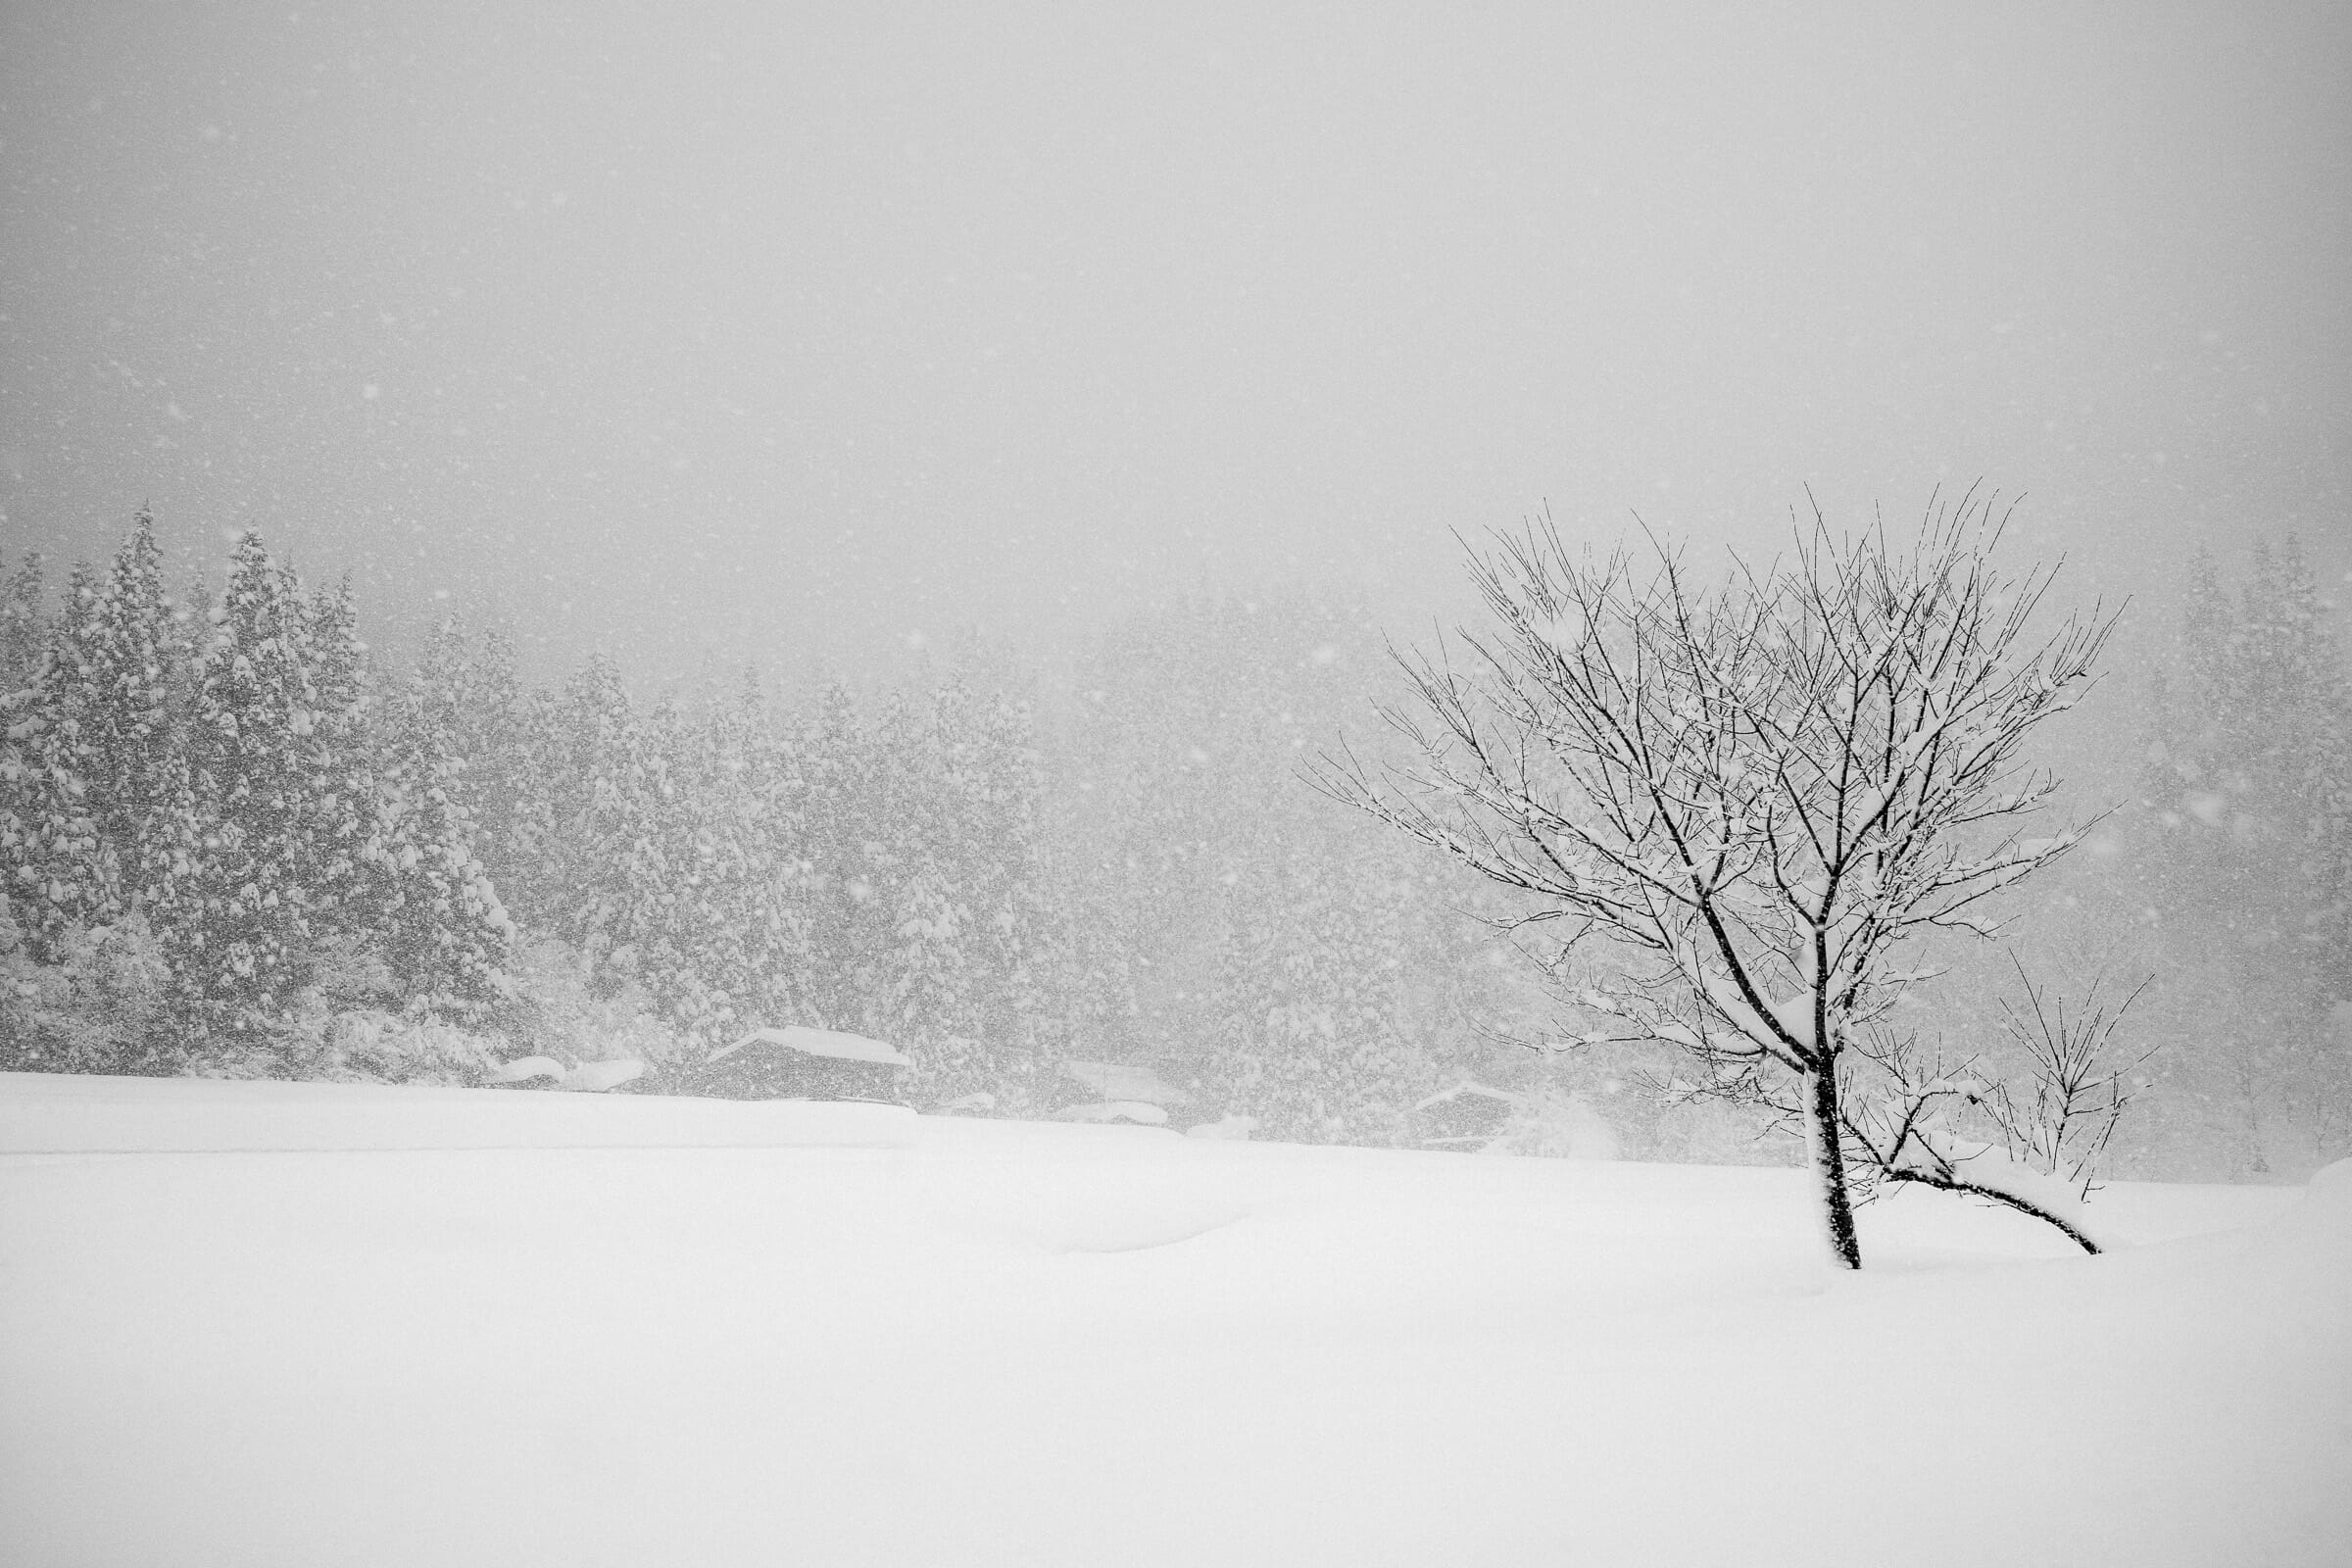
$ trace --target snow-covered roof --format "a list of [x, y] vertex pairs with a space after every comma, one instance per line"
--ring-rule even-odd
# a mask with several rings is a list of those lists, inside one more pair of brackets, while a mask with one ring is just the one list
[[1511, 1092], [1495, 1090], [1469, 1080], [1463, 1080], [1451, 1088], [1431, 1096], [1411, 1107], [1416, 1111], [1427, 1110], [1470, 1097], [1478, 1097], [1516, 1106], [1524, 1102], [1525, 1097]]
[[912, 1064], [909, 1058], [888, 1044], [848, 1033], [797, 1026], [758, 1029], [713, 1052], [708, 1059], [714, 1063], [748, 1047], [758, 1046], [791, 1051], [825, 1058], [905, 1066]]
[[634, 1058], [616, 1058], [581, 1064], [565, 1075], [560, 1085], [565, 1089], [587, 1092], [602, 1092], [638, 1079], [646, 1073], [646, 1061]]
[[1165, 1106], [1186, 1104], [1191, 1100], [1187, 1094], [1166, 1084], [1148, 1066], [1089, 1061], [1070, 1061], [1063, 1064], [1065, 1074], [1095, 1092], [1105, 1102], [1140, 1102]]
[[1164, 1126], [1167, 1120], [1167, 1111], [1158, 1105], [1140, 1101], [1119, 1101], [1096, 1104], [1085, 1104], [1067, 1107], [1055, 1113], [1057, 1120], [1091, 1123], [1128, 1123], [1150, 1126]]
[[485, 1074], [482, 1081], [487, 1084], [515, 1084], [542, 1078], [552, 1079], [554, 1088], [587, 1092], [602, 1092], [643, 1076], [647, 1064], [638, 1058], [616, 1058], [585, 1063], [568, 1068], [556, 1059], [543, 1055], [530, 1055], [504, 1064]]
[[540, 1077], [560, 1080], [566, 1070], [562, 1062], [546, 1055], [534, 1054], [504, 1063], [485, 1074], [483, 1082], [493, 1084], [502, 1084], [523, 1082]]

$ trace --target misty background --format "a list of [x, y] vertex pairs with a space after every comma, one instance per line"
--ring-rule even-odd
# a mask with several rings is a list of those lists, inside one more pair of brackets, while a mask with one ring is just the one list
[[2299, 529], [2326, 583], [2352, 569], [2346, 516], [2352, 14], [2332, 6], [2213, 3], [1853, 14], [1841, 8], [1199, 8], [1179, 17], [1034, 7], [10, 6], [0, 18], [0, 523], [13, 547], [100, 559], [144, 500], [167, 551], [216, 573], [224, 531], [255, 525], [313, 581], [352, 574], [371, 641], [401, 652], [450, 609], [508, 622], [545, 673], [607, 647], [642, 679], [748, 657], [782, 672], [819, 654], [859, 662], [974, 625], [1046, 651], [1185, 589], [1330, 583], [1406, 628], [1456, 605], [1454, 531], [1503, 525], [1545, 504], [1575, 531], [1615, 538], [1634, 513], [1677, 536], [1769, 552], [1808, 484], [1835, 517], [1916, 517], [1934, 485], [1982, 479], [2030, 498], [2018, 529], [2036, 551], [2069, 551], [2077, 595], [2169, 592], [2194, 547]]
[[[593, 8], [14, 6], [0, 30], [0, 695], [25, 715], [0, 744], [0, 962], [27, 997], [10, 1060], [48, 1069], [478, 1079], [517, 1051], [636, 1056], [680, 1074], [744, 1024], [808, 1021], [907, 1044], [930, 1101], [1050, 1110], [1065, 1060], [1147, 1061], [1278, 1137], [1415, 1142], [1417, 1102], [1467, 1074], [1606, 1105], [1633, 1152], [1742, 1158], [1752, 1128], [1667, 1123], [1628, 1088], [1640, 1063], [1518, 1051], [1557, 1025], [1554, 998], [1466, 919], [1484, 894], [1300, 786], [1299, 769], [1396, 690], [1383, 652], [1470, 612], [1459, 542], [1545, 511], [1572, 541], [1681, 543], [1705, 575], [1787, 545], [1794, 507], [1896, 531], [1978, 483], [2022, 502], [2003, 550], [2016, 570], [2065, 556], [2055, 603], [2128, 606], [2100, 689], [2038, 743], [2100, 830], [2031, 895], [2023, 945], [2054, 986], [2157, 981], [2133, 1027], [2158, 1048], [2147, 1132], [2118, 1155], [2139, 1173], [2279, 1176], [2352, 1145], [2352, 683], [2333, 611], [2351, 585], [2352, 10], [2320, 5], [2020, 6], [1877, 20], [1830, 8], [1202, 10], [1172, 18], [1009, 7], [909, 11], [740, 5]], [[2011, 977], [1993, 951], [1960, 962], [1933, 1016], [1974, 1039]], [[265, 733], [270, 778], [199, 800], [208, 744]], [[229, 943], [215, 916], [251, 893], [262, 922]], [[206, 858], [229, 841], [280, 856], [275, 870]], [[230, 673], [276, 660], [280, 688], [230, 691]], [[68, 757], [75, 724], [139, 744]]]

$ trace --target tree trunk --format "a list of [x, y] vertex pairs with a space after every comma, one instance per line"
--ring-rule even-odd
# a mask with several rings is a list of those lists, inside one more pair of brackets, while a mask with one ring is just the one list
[[1804, 1081], [1805, 1130], [1809, 1167], [1818, 1186], [1826, 1238], [1835, 1263], [1841, 1268], [1860, 1269], [1861, 1257], [1840, 1142], [1840, 1117], [1835, 1059], [1819, 1070], [1807, 1074]]

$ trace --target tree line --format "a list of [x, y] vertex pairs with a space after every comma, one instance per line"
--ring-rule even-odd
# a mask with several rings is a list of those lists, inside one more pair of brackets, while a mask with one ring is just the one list
[[1362, 620], [1301, 600], [1273, 611], [1203, 598], [1106, 640], [1043, 724], [1034, 676], [975, 643], [890, 690], [829, 676], [787, 711], [753, 671], [647, 706], [604, 654], [553, 685], [532, 684], [504, 633], [445, 621], [404, 670], [364, 648], [349, 586], [310, 590], [251, 533], [237, 541], [219, 596], [169, 593], [152, 516], [140, 513], [106, 571], [76, 567], [53, 610], [36, 558], [16, 564], [0, 613], [7, 736], [0, 760], [0, 1067], [91, 1072], [206, 1072], [467, 1083], [514, 1055], [644, 1056], [660, 1081], [751, 1026], [802, 1023], [873, 1035], [907, 1049], [918, 1100], [1035, 1114], [1072, 1097], [1057, 1065], [1071, 1058], [1157, 1059], [1194, 1089], [1203, 1117], [1234, 1111], [1287, 1137], [1401, 1138], [1406, 1108], [1445, 1075], [1443, 956], [1468, 953], [1425, 868], [1294, 787], [1296, 744], [1339, 721], [1343, 663], [1366, 662]]
[[[308, 587], [247, 534], [215, 590], [168, 591], [154, 518], [139, 514], [111, 563], [49, 585], [36, 558], [0, 564], [0, 1066], [64, 1071], [241, 1073], [467, 1083], [514, 1055], [643, 1056], [661, 1076], [751, 1025], [806, 1023], [892, 1039], [915, 1058], [917, 1098], [1033, 1115], [1067, 1098], [1066, 1059], [1149, 1060], [1193, 1091], [1200, 1117], [1244, 1113], [1275, 1137], [1410, 1143], [1415, 1103], [1462, 1079], [1597, 1104], [1632, 1150], [1661, 1157], [1792, 1157], [1764, 1095], [1742, 1107], [1713, 1094], [1742, 1049], [1802, 1063], [1818, 1040], [1750, 1007], [1737, 1038], [1705, 1004], [1677, 1025], [1734, 1053], [1695, 1062], [1645, 1027], [1626, 968], [1560, 960], [1525, 923], [1529, 897], [1303, 786], [1315, 756], [1351, 731], [1371, 761], [1412, 759], [1412, 738], [1367, 735], [1368, 699], [1398, 689], [1396, 666], [1365, 613], [1301, 595], [1187, 595], [1113, 626], [1053, 682], [1000, 649], [962, 645], [896, 685], [822, 675], [787, 702], [750, 670], [647, 704], [604, 655], [556, 681], [533, 680], [502, 630], [446, 622], [400, 667], [364, 647], [349, 587]], [[1964, 1082], [1937, 1053], [2028, 1058], [2093, 1016], [2129, 1066], [2107, 1085], [2138, 1101], [2105, 1154], [2124, 1173], [2207, 1177], [2296, 1173], [2345, 1151], [2352, 1127], [2352, 700], [2320, 585], [2294, 541], [2260, 548], [2243, 582], [2197, 558], [2157, 670], [2109, 676], [2126, 710], [2084, 789], [2084, 844], [1986, 910], [2031, 931], [2032, 973], [1968, 939], [1936, 955], [1945, 976], [1873, 993], [1915, 1045], [1863, 1062], [1940, 1097]], [[1604, 644], [1562, 639], [1629, 591], [1624, 574], [1520, 620], [1491, 559], [1487, 641], [1555, 674]], [[1644, 688], [1665, 725], [1723, 703], [1694, 664]], [[1874, 1135], [1891, 1180], [1935, 1173], [1899, 1117]], [[1810, 916], [1792, 906], [1739, 917], [1794, 940]], [[1696, 951], [1661, 927], [1649, 952], [1689, 968]], [[1443, 662], [1411, 671], [1425, 698], [1456, 692]], [[1762, 679], [1755, 629], [1727, 645]], [[1768, 603], [1733, 592], [1724, 624]]]
[[150, 515], [140, 514], [107, 572], [76, 567], [55, 616], [41, 615], [39, 563], [25, 561], [9, 582], [6, 753], [0, 755], [0, 865], [5, 865], [5, 938], [19, 963], [55, 973], [19, 978], [7, 1032], [18, 1064], [123, 1070], [174, 1066], [194, 1054], [248, 1054], [329, 970], [365, 958], [393, 986], [434, 1009], [460, 1010], [487, 1002], [512, 946], [513, 926], [472, 850], [451, 792], [456, 766], [425, 690], [406, 687], [375, 709], [348, 586], [309, 593], [249, 534], [237, 544], [220, 598], [199, 610], [169, 595]]
[[2244, 576], [2233, 584], [2209, 552], [2192, 559], [2177, 617], [2174, 657], [2143, 678], [2137, 760], [2118, 767], [2128, 803], [2118, 818], [2115, 882], [2131, 894], [2075, 912], [2074, 924], [2125, 964], [2156, 977], [2147, 1023], [2169, 1044], [2151, 1062], [2158, 1088], [2142, 1130], [2144, 1146], [2208, 1149], [2207, 1170], [2230, 1175], [2296, 1174], [2352, 1151], [2352, 685], [2329, 605], [2303, 547], [2293, 536], [2254, 544]]

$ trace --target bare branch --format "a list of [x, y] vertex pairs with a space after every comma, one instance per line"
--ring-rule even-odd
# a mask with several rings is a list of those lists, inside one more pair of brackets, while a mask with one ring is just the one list
[[[1383, 711], [1409, 760], [1373, 768], [1346, 747], [1315, 763], [1316, 787], [1444, 851], [1528, 902], [1526, 921], [1560, 920], [1568, 946], [1597, 939], [1629, 960], [1608, 999], [1614, 1032], [1676, 1045], [1702, 1064], [1710, 1094], [1729, 1088], [1821, 1124], [1815, 1154], [1842, 1193], [1841, 1063], [1921, 969], [1907, 950], [1936, 930], [1994, 930], [1979, 907], [2066, 853], [2079, 833], [2023, 834], [2055, 786], [2022, 769], [2026, 737], [2086, 689], [2113, 617], [2071, 617], [2036, 644], [2027, 637], [2055, 570], [2004, 575], [1990, 558], [2010, 512], [1974, 487], [1951, 506], [1937, 501], [1908, 549], [1891, 544], [1883, 525], [1839, 537], [1815, 505], [1786, 562], [1736, 567], [1720, 587], [1695, 587], [1681, 556], [1645, 527], [1648, 561], [1571, 548], [1546, 515], [1471, 550], [1470, 571], [1488, 618], [1422, 653], [1396, 656], [1416, 711]], [[1966, 1181], [1955, 1167], [1911, 1159], [1947, 1089], [1914, 1104], [1896, 1076], [1892, 1119], [1866, 1115], [1886, 1179]], [[2115, 1097], [2062, 1067], [2052, 1081], [2076, 1149]]]

